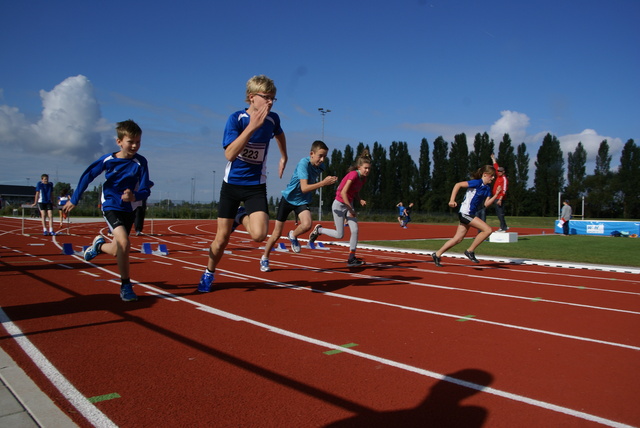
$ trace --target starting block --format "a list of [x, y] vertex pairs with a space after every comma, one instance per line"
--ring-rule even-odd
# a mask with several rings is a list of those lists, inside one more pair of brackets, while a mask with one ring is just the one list
[[277, 243], [272, 249], [272, 251], [288, 252], [288, 250], [285, 245], [284, 243]]
[[325, 246], [322, 242], [313, 243], [309, 242], [306, 247], [313, 250], [330, 250], [329, 248]]
[[63, 243], [62, 249], [62, 253], [65, 255], [70, 255], [83, 256], [84, 252], [84, 250], [89, 247], [88, 246], [84, 246], [82, 251], [76, 251], [73, 249], [73, 245], [70, 243]]
[[144, 254], [149, 254], [165, 256], [169, 254], [166, 244], [159, 244], [156, 251], [152, 250], [152, 248], [151, 243], [143, 243], [142, 246], [141, 252]]
[[489, 238], [489, 242], [496, 243], [514, 243], [518, 241], [518, 232], [493, 232]]

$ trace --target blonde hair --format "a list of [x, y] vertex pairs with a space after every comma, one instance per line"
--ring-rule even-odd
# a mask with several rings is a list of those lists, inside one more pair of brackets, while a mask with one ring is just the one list
[[273, 80], [264, 75], [256, 75], [249, 79], [246, 84], [246, 96], [245, 101], [250, 104], [250, 96], [257, 93], [262, 92], [275, 95], [277, 91], [276, 87]]
[[486, 173], [490, 174], [494, 177], [496, 175], [496, 171], [494, 167], [491, 165], [485, 165], [485, 166], [478, 168], [472, 175], [472, 179], [480, 179]]

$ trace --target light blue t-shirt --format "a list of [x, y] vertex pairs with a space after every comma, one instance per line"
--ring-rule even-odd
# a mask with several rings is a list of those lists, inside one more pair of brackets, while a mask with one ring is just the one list
[[303, 193], [301, 189], [300, 180], [302, 179], [306, 179], [308, 184], [313, 184], [317, 183], [322, 172], [324, 171], [325, 167], [323, 163], [317, 167], [312, 165], [309, 157], [305, 157], [299, 161], [291, 179], [286, 189], [281, 192], [285, 200], [292, 205], [298, 206], [310, 203], [312, 199], [314, 192]]

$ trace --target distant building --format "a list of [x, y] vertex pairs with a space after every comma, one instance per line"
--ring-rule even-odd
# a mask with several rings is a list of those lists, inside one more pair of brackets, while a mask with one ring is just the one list
[[35, 186], [7, 185], [0, 185], [0, 208], [7, 206], [19, 207], [23, 204], [32, 204], [34, 200], [36, 191]]

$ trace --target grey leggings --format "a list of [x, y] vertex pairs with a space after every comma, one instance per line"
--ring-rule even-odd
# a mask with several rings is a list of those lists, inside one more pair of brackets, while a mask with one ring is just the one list
[[323, 227], [321, 229], [321, 233], [337, 239], [343, 238], [344, 234], [344, 220], [347, 219], [348, 225], [351, 232], [350, 241], [350, 250], [355, 251], [357, 246], [358, 238], [358, 225], [357, 218], [347, 216], [348, 212], [348, 206], [336, 200], [333, 201], [332, 209], [336, 230]]

